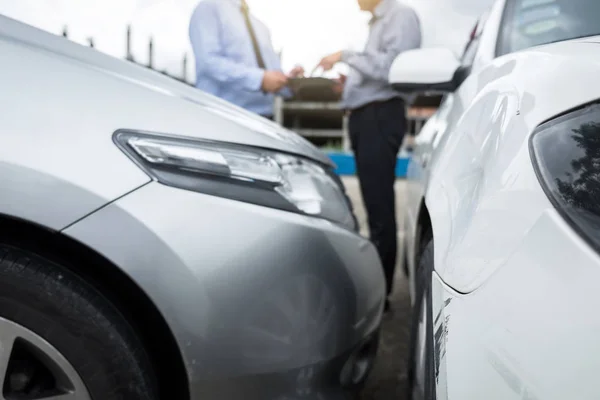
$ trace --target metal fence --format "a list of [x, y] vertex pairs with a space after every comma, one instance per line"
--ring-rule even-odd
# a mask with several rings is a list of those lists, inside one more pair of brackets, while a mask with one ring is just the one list
[[[158, 70], [155, 66], [155, 48], [153, 37], [148, 37], [147, 50], [148, 54], [147, 63], [139, 62], [134, 56], [132, 50], [132, 26], [128, 24], [126, 32], [125, 59], [136, 64], [158, 72], [171, 78], [186, 84], [193, 86], [193, 82], [188, 80], [188, 53], [183, 53], [181, 61], [181, 73], [179, 76], [171, 74], [165, 70]], [[93, 48], [95, 47], [95, 42], [93, 37], [88, 37], [87, 40], [89, 46]], [[68, 39], [68, 26], [63, 26], [62, 36]]]

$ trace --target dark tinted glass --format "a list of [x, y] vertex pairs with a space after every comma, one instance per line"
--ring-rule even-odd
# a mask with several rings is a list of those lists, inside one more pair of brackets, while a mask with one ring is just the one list
[[478, 37], [469, 41], [461, 58], [461, 65], [466, 66], [468, 66], [472, 65], [479, 46], [479, 37]]
[[586, 237], [591, 240], [596, 248], [600, 249], [600, 107], [595, 105], [561, 118], [542, 127], [539, 132], [535, 133], [532, 141], [535, 159], [540, 177], [547, 192], [557, 208]]
[[501, 44], [499, 48], [499, 55], [509, 53], [530, 47], [565, 40], [594, 35], [600, 35], [600, 0], [509, 0], [503, 22], [503, 31], [501, 35]]

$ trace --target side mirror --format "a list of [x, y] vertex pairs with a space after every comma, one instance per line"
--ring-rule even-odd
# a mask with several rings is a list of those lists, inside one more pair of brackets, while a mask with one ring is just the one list
[[453, 92], [457, 89], [468, 74], [468, 71], [461, 67], [460, 63], [451, 50], [444, 48], [425, 48], [421, 49], [410, 50], [402, 53], [395, 59], [391, 67], [389, 75], [389, 83], [397, 90], [405, 93], [424, 92]]

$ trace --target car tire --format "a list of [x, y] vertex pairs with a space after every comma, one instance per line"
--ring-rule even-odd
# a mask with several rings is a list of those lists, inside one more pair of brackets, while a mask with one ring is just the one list
[[410, 279], [410, 273], [408, 263], [407, 247], [405, 244], [403, 247], [401, 262], [402, 264], [402, 269], [407, 279]]
[[92, 286], [64, 267], [32, 253], [11, 246], [0, 244], [0, 383], [4, 397], [34, 400], [61, 395], [60, 399], [87, 400], [158, 400], [157, 390], [150, 361], [131, 327], [117, 309]]
[[[415, 400], [436, 400], [433, 334], [433, 326], [431, 296], [431, 280], [434, 267], [433, 248], [433, 241], [431, 240], [424, 246], [419, 258], [419, 264], [416, 273], [417, 291], [413, 308], [410, 342], [410, 347], [407, 370], [408, 372], [408, 398]], [[420, 324], [425, 315], [425, 338], [424, 361], [420, 367], [418, 362], [420, 327]], [[417, 380], [417, 374], [420, 374], [423, 382], [421, 390], [415, 389], [419, 386]], [[421, 371], [417, 370], [420, 368], [424, 369]]]

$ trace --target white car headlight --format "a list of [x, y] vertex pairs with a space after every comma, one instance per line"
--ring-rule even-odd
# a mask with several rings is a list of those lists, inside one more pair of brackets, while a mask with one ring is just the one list
[[179, 188], [318, 217], [338, 223], [355, 230], [356, 224], [352, 209], [341, 182], [328, 167], [300, 157], [249, 146], [226, 143], [127, 131], [119, 131], [113, 136], [118, 146], [152, 177], [163, 184]]

